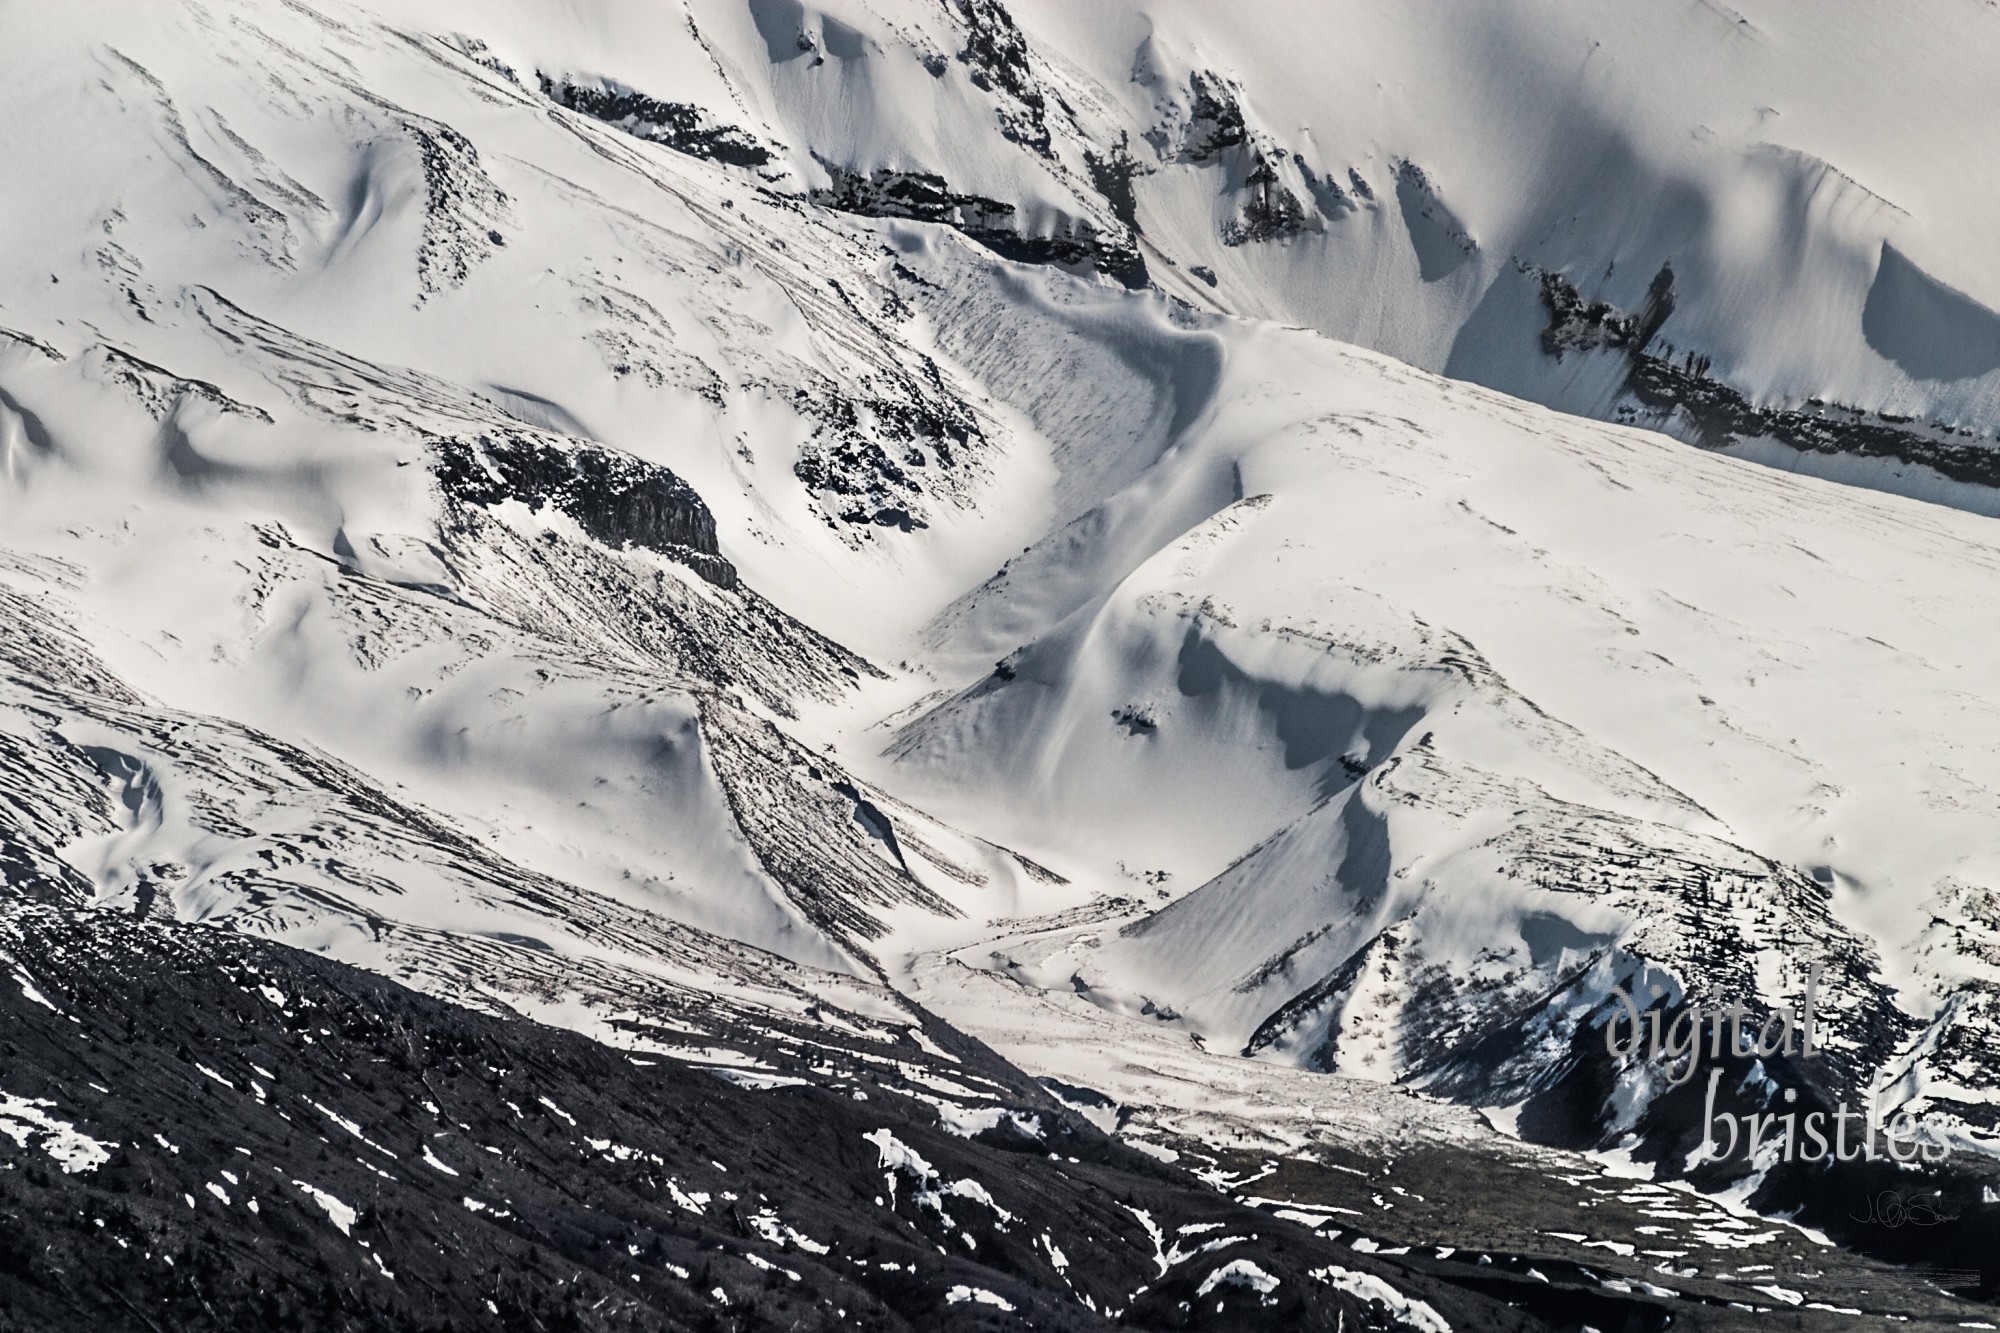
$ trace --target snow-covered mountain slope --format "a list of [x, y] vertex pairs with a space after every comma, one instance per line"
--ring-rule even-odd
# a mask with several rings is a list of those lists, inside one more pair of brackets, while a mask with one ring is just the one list
[[1650, 6], [1520, 3], [1257, 5], [1223, 23], [1202, 3], [1094, 5], [773, 0], [672, 11], [610, 8], [558, 22], [520, 1], [446, 10], [481, 42], [478, 56], [577, 107], [658, 140], [753, 163], [765, 177], [849, 211], [946, 221], [1003, 253], [1090, 267], [1135, 285], [1151, 279], [1200, 306], [1313, 327], [1424, 367], [1586, 414], [1642, 420], [1716, 447], [1990, 510], [1991, 498], [1953, 483], [1990, 484], [2000, 352], [2000, 282], [1978, 222], [1997, 202], [1977, 163], [1998, 107], [1985, 74], [2000, 43], [2000, 22], [1986, 5], [1954, 4], [1916, 27], [1882, 7], [1685, 2]]
[[[1656, 985], [1659, 1009], [1795, 1003], [1818, 965], [1824, 1059], [1734, 1064], [1736, 1106], [1854, 1098], [1886, 1067], [1898, 1106], [1948, 1114], [1956, 1156], [1923, 1182], [1983, 1200], [2000, 1095], [2000, 853], [1991, 835], [2000, 722], [1988, 661], [2000, 595], [1981, 319], [1977, 192], [1926, 173], [1966, 143], [1941, 134], [1899, 157], [1923, 60], [1970, 69], [1995, 19], [1969, 7], [1884, 59], [1882, 86], [1845, 98], [1813, 72], [1859, 67], [1886, 17], [1572, 6], [1271, 6], [1226, 24], [1208, 7], [913, 4], [621, 6], [273, 3], [10, 15], [0, 154], [0, 245], [0, 878], [21, 899], [232, 927], [382, 972], [447, 1001], [569, 1026], [616, 1045], [774, 1074], [772, 1046], [823, 1082], [938, 1040], [928, 1004], [971, 1033], [1032, 1028], [1045, 991], [1113, 1020], [1004, 1048], [1031, 1073], [1078, 1083], [1073, 1039], [1115, 1062], [1167, 1039], [1238, 1060], [1254, 1101], [1309, 1069], [1487, 1106], [1525, 1133], [1687, 1174], [1699, 1131], [1657, 1066], [1605, 1056], [1609, 988]], [[1860, 1178], [1740, 1162], [1694, 1175], [1838, 1231], [1836, 1192]], [[1852, 478], [1950, 498], [1952, 508], [1767, 468], [1788, 444], [1844, 452]], [[986, 1095], [914, 1059], [895, 1079], [951, 1116]], [[1920, 105], [1971, 134], [1984, 84], [1949, 80]], [[1990, 1208], [1951, 1233], [1961, 1255], [1992, 1240]], [[1663, 423], [1709, 450], [1593, 415]]]
[[[430, 39], [302, 10], [144, 9], [111, 42], [95, 20], [33, 30], [51, 86], [15, 84], [10, 178], [89, 217], [7, 210], [5, 538], [7, 876], [128, 911], [231, 924], [381, 969], [463, 1002], [548, 1016], [619, 1042], [750, 1059], [763, 1031], [799, 1027], [832, 1052], [920, 1020], [877, 980], [871, 948], [894, 912], [954, 913], [948, 892], [1030, 893], [1059, 879], [863, 788], [795, 719], [883, 672], [775, 607], [737, 569], [838, 621], [881, 554], [876, 525], [829, 527], [838, 492], [806, 490], [792, 470], [815, 450], [855, 496], [876, 485], [877, 421], [908, 423], [898, 460], [930, 447], [943, 492], [990, 467], [974, 420], [920, 351], [855, 313], [820, 276], [850, 267], [853, 292], [871, 291], [880, 245], [696, 161], [644, 146], [501, 83]], [[500, 106], [513, 125], [480, 146], [429, 112], [459, 120]], [[260, 61], [274, 83], [244, 83], [236, 71]], [[93, 69], [87, 96], [61, 81]]]
[[[1185, 1025], [1211, 1041], [1363, 1076], [1424, 1081], [1494, 1103], [1525, 1097], [1567, 1052], [1575, 1024], [1644, 959], [1700, 994], [1784, 1003], [1823, 962], [1854, 1075], [1871, 1076], [1919, 1019], [1991, 986], [1979, 963], [1913, 949], [1920, 932], [1997, 873], [1985, 822], [1997, 774], [1979, 740], [1995, 723], [1979, 693], [1997, 553], [1987, 520], [1692, 452], [1658, 435], [1586, 425], [1292, 331], [1167, 318], [1120, 295], [1082, 296], [1061, 279], [1007, 279], [1017, 332], [966, 355], [988, 382], [1031, 386], [1018, 405], [1063, 449], [1113, 453], [1099, 404], [1145, 397], [1142, 371], [1122, 386], [1111, 366], [1206, 366], [1200, 402], [1128, 417], [1144, 469], [952, 607], [936, 633], [966, 661], [1004, 657], [988, 676], [902, 726], [891, 748], [900, 790], [926, 790], [929, 808], [1064, 868], [1088, 864], [1131, 895], [1121, 915], [1065, 926], [993, 955], [1018, 978], [1086, 991], [1116, 1010]], [[1086, 395], [1040, 370], [1078, 340], [1102, 348]], [[1970, 1061], [1956, 1092], [1984, 1122], [1991, 1078]], [[1532, 1013], [1536, 1031], [1502, 1053], [1491, 1039]], [[1888, 1003], [1879, 949], [1909, 1017]]]

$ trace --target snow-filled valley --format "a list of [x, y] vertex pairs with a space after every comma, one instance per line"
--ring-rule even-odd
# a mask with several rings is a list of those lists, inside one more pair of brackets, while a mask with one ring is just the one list
[[[11, 1029], [0, 1085], [0, 1329], [207, 1318], [218, 1327], [700, 1327], [1724, 1327], [1780, 1306], [1831, 1327], [1887, 1316], [1974, 1327], [2000, 1284], [2000, 674], [2000, 269], [1983, 237], [2000, 12], [1779, 4], [1177, 3], [194, 1], [0, 12], [0, 954]], [[1774, 1117], [1859, 1104], [1926, 1119], [1943, 1161], [1798, 1161], [1786, 1145], [1703, 1162], [1712, 1063], [1729, 1112]], [[1622, 989], [1660, 1026], [1735, 1003], [1754, 1028], [1811, 993], [1821, 1051], [1711, 1049], [1697, 1081], [1605, 1046]], [[265, 1219], [210, 1170], [256, 1144], [317, 1229]], [[512, 1203], [478, 1193], [440, 1140], [500, 1125]], [[95, 1251], [54, 1226], [134, 1198]], [[583, 1099], [646, 1145], [613, 1151], [564, 1107]], [[478, 1280], [478, 1227], [505, 1233], [513, 1276]], [[287, 1303], [315, 1272], [362, 1304]], [[170, 1148], [187, 1117], [210, 1121], [212, 1145]]]

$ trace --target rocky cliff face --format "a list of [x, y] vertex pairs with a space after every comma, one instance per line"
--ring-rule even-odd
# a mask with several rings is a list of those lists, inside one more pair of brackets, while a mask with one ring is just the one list
[[437, 442], [435, 470], [442, 490], [455, 502], [489, 508], [508, 501], [523, 503], [532, 513], [547, 504], [569, 517], [594, 539], [613, 549], [636, 546], [671, 556], [722, 588], [737, 586], [735, 568], [718, 554], [714, 517], [692, 488], [669, 470], [590, 445], [566, 445], [525, 436], [510, 439], [481, 436], [474, 442], [448, 438]]
[[662, 101], [628, 89], [581, 86], [537, 72], [537, 82], [543, 95], [562, 106], [614, 126], [634, 136], [663, 145], [681, 153], [742, 167], [762, 167], [774, 160], [770, 150], [734, 126], [709, 124], [703, 110], [690, 104]]

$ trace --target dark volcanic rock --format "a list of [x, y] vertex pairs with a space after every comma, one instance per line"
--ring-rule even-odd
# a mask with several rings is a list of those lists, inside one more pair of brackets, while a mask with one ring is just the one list
[[1672, 266], [1664, 264], [1649, 286], [1647, 302], [1637, 314], [1628, 314], [1605, 302], [1587, 302], [1570, 282], [1559, 274], [1542, 272], [1539, 290], [1549, 319], [1540, 339], [1545, 353], [1560, 360], [1566, 352], [1606, 348], [1633, 353], [1641, 351], [1652, 340], [1674, 309]]
[[[1239, 214], [1226, 220], [1219, 229], [1222, 242], [1228, 246], [1287, 239], [1305, 230], [1307, 221], [1304, 203], [1282, 179], [1280, 171], [1290, 157], [1266, 135], [1252, 133], [1246, 121], [1237, 90], [1221, 77], [1203, 70], [1191, 73], [1189, 119], [1181, 151], [1183, 162], [1220, 165], [1242, 201]], [[1332, 181], [1318, 182], [1300, 158], [1299, 173], [1312, 190], [1322, 215], [1339, 216], [1344, 195]]]
[[815, 424], [793, 472], [844, 523], [911, 531], [930, 526], [920, 513], [925, 492], [940, 489], [939, 481], [924, 482], [923, 473], [949, 474], [966, 463], [970, 445], [985, 443], [977, 418], [947, 390], [934, 363], [927, 363], [925, 380], [907, 376], [894, 385], [899, 394], [855, 400], [828, 383], [820, 395], [797, 389], [791, 397], [794, 410]]
[[1002, 134], [1046, 157], [1051, 155], [1051, 139], [1046, 123], [1047, 100], [1033, 75], [1026, 40], [1000, 0], [952, 0], [952, 5], [966, 26], [966, 45], [957, 58], [968, 67], [973, 84], [1007, 99], [997, 116]]
[[[1710, 359], [1692, 351], [1680, 352], [1656, 337], [1673, 310], [1672, 271], [1664, 266], [1650, 287], [1646, 304], [1636, 313], [1623, 312], [1604, 302], [1587, 302], [1563, 274], [1537, 271], [1548, 322], [1541, 337], [1544, 350], [1551, 356], [1603, 348], [1623, 353], [1628, 363], [1625, 391], [1645, 410], [1664, 420], [1679, 416], [1701, 446], [1718, 449], [1740, 441], [1770, 438], [1800, 452], [1880, 458], [1926, 467], [1951, 480], [2000, 487], [2000, 451], [1990, 439], [1975, 443], [1971, 432], [1940, 421], [1921, 423], [1908, 418], [1815, 400], [1796, 407], [1758, 407], [1737, 389], [1709, 375]], [[1620, 416], [1636, 418], [1637, 409], [1625, 409]]]
[[[1703, 1163], [1710, 1071], [1721, 1070], [1714, 1107], [1717, 1115], [1775, 1117], [1769, 1142], [1783, 1143], [1788, 1122], [1794, 1128], [1816, 1113], [1829, 1141], [1835, 1140], [1834, 1115], [1844, 1106], [1854, 1118], [1846, 1143], [1860, 1149], [1869, 1088], [1826, 1075], [1824, 1060], [1736, 1055], [1724, 1050], [1720, 1058], [1700, 1060], [1695, 1077], [1653, 1099], [1625, 1139], [1635, 1160], [1654, 1164], [1656, 1180], [1686, 1179], [1711, 1194], [1750, 1183], [1749, 1201], [1756, 1210], [1813, 1227], [1859, 1254], [1928, 1272], [1971, 1297], [2000, 1297], [2000, 1214], [1982, 1201], [1992, 1193], [2000, 1171], [1980, 1153], [1953, 1153], [1938, 1162], [1895, 1163], [1878, 1141], [1874, 1155], [1843, 1161], [1766, 1160], [1756, 1167], [1742, 1154]], [[1614, 1096], [1615, 1067], [1606, 1055], [1601, 1027], [1578, 1029], [1563, 1074], [1524, 1105], [1518, 1124], [1524, 1139], [1586, 1149], [1604, 1144], [1603, 1112]], [[1901, 1210], [1916, 1209], [1913, 1222], [1882, 1221], [1870, 1204], [1888, 1194]], [[1661, 1026], [1670, 1031], [1686, 1007], [1662, 1007]], [[1800, 1131], [1795, 1151], [1815, 1150]], [[1717, 1127], [1714, 1142], [1726, 1142]]]
[[1203, 71], [1195, 71], [1190, 76], [1190, 123], [1183, 155], [1189, 162], [1202, 163], [1215, 161], [1228, 149], [1243, 146], [1248, 138], [1245, 120], [1236, 93], [1219, 77]]
[[880, 169], [866, 175], [821, 160], [833, 183], [810, 193], [814, 204], [869, 217], [897, 217], [946, 224], [1001, 256], [1020, 262], [1094, 269], [1137, 291], [1149, 281], [1145, 261], [1131, 238], [1098, 228], [1087, 219], [1077, 219], [1068, 231], [1038, 236], [1021, 232], [1013, 203], [953, 191], [942, 177], [931, 173]]
[[1121, 133], [1120, 143], [1102, 155], [1086, 150], [1085, 159], [1094, 187], [1103, 196], [1115, 217], [1134, 234], [1140, 230], [1137, 218], [1137, 202], [1132, 183], [1135, 177], [1143, 173], [1143, 169], [1130, 153], [1128, 137]]
[[1253, 157], [1245, 182], [1246, 201], [1240, 219], [1232, 219], [1222, 228], [1222, 240], [1228, 245], [1280, 240], [1296, 235], [1305, 227], [1305, 213], [1299, 198], [1282, 183], [1271, 160], [1260, 152]]
[[451, 436], [435, 441], [434, 471], [445, 494], [462, 503], [487, 507], [517, 499], [537, 511], [546, 503], [571, 517], [592, 537], [614, 549], [634, 544], [671, 556], [719, 587], [735, 587], [736, 569], [719, 554], [713, 516], [695, 491], [670, 470], [593, 444], [561, 444], [538, 438], [480, 435], [475, 444]]
[[980, 196], [953, 192], [942, 177], [932, 173], [879, 169], [866, 176], [837, 165], [821, 161], [833, 180], [829, 187], [813, 191], [813, 201], [827, 207], [871, 217], [898, 217], [945, 224], [972, 233], [1008, 226], [1016, 210], [1012, 204]]
[[508, 198], [485, 172], [476, 147], [461, 133], [447, 124], [407, 115], [401, 127], [420, 154], [425, 185], [425, 202], [421, 240], [417, 251], [418, 304], [443, 291], [464, 285], [473, 269], [505, 241], [497, 227], [508, 214]]
[[[1737, 1216], [1693, 1191], [1663, 1186], [1534, 1148], [1410, 1143], [1387, 1151], [1329, 1147], [1316, 1154], [1273, 1158], [1268, 1151], [1219, 1151], [1175, 1140], [1173, 1145], [1242, 1200], [1265, 1208], [1327, 1209], [1333, 1217], [1321, 1232], [1386, 1254], [1410, 1249], [1403, 1261], [1439, 1278], [1503, 1300], [1557, 1328], [1755, 1333], [1775, 1327], [1821, 1332], [1872, 1326], [1963, 1327], [1992, 1319], [1992, 1309], [1946, 1289], [1977, 1281], [1976, 1274], [1946, 1266], [1938, 1255], [1905, 1269], [1828, 1246], [1779, 1223]], [[1875, 1202], [1919, 1248], [1932, 1216], [1910, 1197], [1916, 1222], [1879, 1197]], [[1859, 1196], [1847, 1202], [1859, 1217], [1870, 1205]], [[1798, 1301], [1775, 1295], [1773, 1287], [1787, 1288]]]
[[[32, 904], [0, 892], [0, 947], [10, 974], [0, 1006], [0, 1330], [197, 1330], [1050, 1329], [1382, 1329], [1400, 1327], [1379, 1292], [1413, 1294], [1458, 1330], [1533, 1330], [1542, 1322], [1393, 1259], [1357, 1252], [1228, 1199], [1098, 1134], [1024, 1079], [994, 1080], [998, 1126], [969, 1139], [941, 1131], [934, 1109], [878, 1085], [748, 1087], [668, 1057], [627, 1055], [566, 1031], [475, 1014], [315, 956], [228, 932]], [[960, 1037], [930, 1073], [976, 1083], [999, 1062]], [[1228, 1280], [1252, 1271], [1276, 1286]]]
[[542, 94], [559, 105], [617, 127], [630, 135], [662, 144], [680, 153], [737, 166], [758, 167], [769, 165], [774, 159], [769, 149], [739, 127], [713, 124], [701, 109], [690, 104], [664, 101], [613, 84], [591, 87], [553, 79], [545, 73], [537, 73]]

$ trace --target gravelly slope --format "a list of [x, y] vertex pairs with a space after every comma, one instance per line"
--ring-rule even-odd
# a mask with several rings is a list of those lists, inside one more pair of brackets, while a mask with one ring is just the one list
[[[0, 1129], [13, 1143], [0, 1183], [0, 1327], [660, 1329], [1094, 1327], [1223, 1328], [1391, 1328], [1445, 1318], [1457, 1329], [1532, 1329], [1535, 1320], [1402, 1264], [1355, 1253], [1295, 1223], [1263, 1217], [1106, 1138], [971, 1041], [906, 1058], [951, 1079], [975, 1079], [1000, 1092], [986, 1112], [952, 1121], [870, 1074], [819, 1085], [789, 1078], [726, 1080], [671, 1058], [635, 1058], [558, 1029], [477, 1015], [312, 956], [211, 929], [136, 925], [114, 914], [14, 905], [0, 922], [5, 962]], [[1244, 1233], [1251, 1239], [1203, 1249], [1215, 1232]]]

